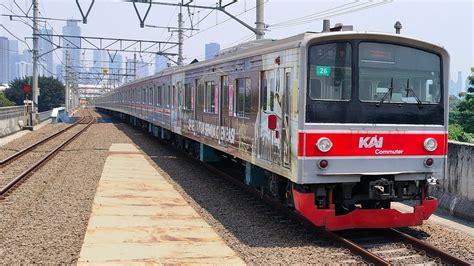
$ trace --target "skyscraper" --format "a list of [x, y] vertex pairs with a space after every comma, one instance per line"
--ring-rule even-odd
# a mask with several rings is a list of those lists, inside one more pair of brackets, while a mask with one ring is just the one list
[[136, 75], [137, 73], [137, 78], [141, 78], [149, 76], [149, 64], [143, 61], [143, 59], [137, 61], [137, 68]]
[[66, 53], [68, 52], [70, 56], [71, 64], [72, 67], [75, 72], [80, 73], [80, 60], [81, 50], [77, 48], [81, 48], [81, 38], [75, 38], [74, 36], [81, 36], [81, 29], [78, 25], [77, 21], [71, 20], [67, 20], [66, 25], [62, 29], [62, 34], [65, 36], [72, 36], [74, 37], [65, 37], [62, 44], [63, 46], [63, 56], [62, 60], [65, 65], [66, 63]]
[[9, 80], [9, 43], [8, 38], [4, 37], [0, 37], [0, 84], [7, 84]]
[[93, 69], [89, 72], [96, 73], [102, 73], [102, 70], [108, 68], [108, 64], [106, 63], [110, 60], [109, 59], [107, 52], [104, 50], [94, 50], [93, 53]]
[[64, 82], [63, 70], [63, 66], [62, 64], [58, 64], [57, 66], [56, 64], [56, 76], [59, 81]]
[[113, 63], [111, 60], [109, 63], [109, 69], [110, 79], [113, 85], [117, 85], [117, 86], [121, 84], [121, 77], [118, 75], [124, 73], [124, 71], [121, 71], [122, 65], [122, 57], [120, 54], [116, 54], [114, 58], [113, 59]]
[[169, 60], [165, 56], [161, 55], [156, 55], [155, 58], [155, 73], [158, 73], [166, 68]]
[[463, 85], [462, 72], [460, 71], [458, 71], [457, 87], [458, 94], [460, 92], [463, 92]]
[[217, 43], [209, 43], [205, 45], [205, 59], [207, 60], [213, 58], [218, 53], [220, 49], [220, 45]]
[[[41, 36], [39, 39], [39, 55], [42, 57], [38, 58], [43, 66], [39, 68], [44, 70], [46, 76], [52, 76], [53, 74], [53, 52], [50, 52], [53, 50], [52, 37], [50, 36]], [[40, 34], [48, 35], [52, 35], [52, 30], [50, 29], [43, 28], [39, 30]]]
[[16, 40], [9, 40], [9, 81], [11, 81], [18, 77], [18, 74], [16, 70], [16, 64], [20, 61], [20, 57], [18, 51], [18, 41]]

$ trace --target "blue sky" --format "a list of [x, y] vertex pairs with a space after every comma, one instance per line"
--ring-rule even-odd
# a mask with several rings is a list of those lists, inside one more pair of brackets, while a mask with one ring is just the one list
[[[462, 71], [465, 78], [469, 73], [469, 68], [474, 65], [474, 5], [472, 0], [444, 1], [417, 1], [399, 0], [389, 1], [375, 0], [371, 3], [381, 5], [346, 14], [322, 13], [318, 18], [328, 17], [333, 24], [338, 22], [354, 25], [354, 30], [367, 31], [392, 32], [395, 21], [401, 21], [403, 25], [402, 34], [440, 44], [448, 50], [451, 56], [451, 78], [456, 79], [457, 71]], [[82, 34], [88, 36], [134, 38], [156, 40], [170, 38], [169, 33], [165, 30], [139, 27], [138, 19], [131, 3], [107, 0], [97, 0], [86, 25], [81, 24]], [[228, 18], [225, 14], [213, 12], [198, 25], [201, 31], [185, 41], [184, 52], [188, 62], [194, 58], [202, 59], [204, 55], [204, 44], [210, 42], [218, 42], [224, 48], [252, 38], [252, 32], [232, 20], [222, 23]], [[352, 0], [335, 0], [295, 1], [270, 0], [265, 3], [265, 22], [270, 25], [296, 18], [329, 10], [336, 7], [353, 2]], [[64, 18], [81, 18], [74, 0], [39, 0], [42, 16]], [[322, 20], [314, 20], [304, 24], [285, 27], [270, 27], [265, 37], [272, 38], [281, 38], [291, 36], [306, 31], [320, 31], [322, 27]], [[177, 8], [153, 5], [146, 24], [177, 26]], [[252, 25], [255, 20], [255, 0], [241, 0], [227, 9], [234, 14], [241, 14], [239, 18]], [[1, 17], [0, 23], [22, 38], [31, 36], [31, 30], [24, 24]], [[16, 13], [20, 13], [11, 0], [0, 0], [2, 4], [12, 8]], [[64, 22], [50, 22], [59, 35]], [[194, 21], [205, 16], [209, 11], [203, 10], [198, 14], [196, 9]], [[200, 5], [212, 5], [216, 1], [194, 0]], [[16, 0], [24, 9], [32, 0]], [[0, 7], [1, 14], [11, 13], [6, 8]], [[12, 37], [0, 27], [0, 35]], [[143, 54], [143, 60], [153, 62], [152, 58]], [[178, 2], [178, 0], [161, 0], [165, 2]], [[357, 4], [363, 5], [366, 0], [360, 0]], [[84, 5], [91, 1], [81, 0]], [[21, 44], [20, 51], [26, 47]], [[92, 53], [88, 53], [88, 57], [92, 58]], [[188, 18], [186, 27], [190, 25]]]

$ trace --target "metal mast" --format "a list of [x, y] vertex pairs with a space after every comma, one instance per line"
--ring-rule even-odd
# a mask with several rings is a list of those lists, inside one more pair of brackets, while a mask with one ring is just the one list
[[264, 29], [265, 31], [264, 14], [264, 0], [256, 0], [256, 29], [256, 33], [255, 31], [257, 41], [258, 40], [261, 39], [263, 39], [265, 34]]
[[38, 0], [33, 0], [33, 43], [32, 60], [33, 66], [32, 89], [32, 95], [33, 105], [32, 112], [34, 117], [31, 122], [31, 126], [36, 125], [36, 116], [38, 109], [38, 97], [39, 95], [38, 78], [38, 32], [39, 34], [38, 27], [38, 21], [39, 11], [38, 4], [39, 6]]
[[70, 68], [69, 64], [70, 60], [69, 56], [69, 52], [70, 51], [66, 50], [66, 54], [65, 77], [65, 108], [67, 113], [69, 110], [69, 95], [70, 79]]
[[183, 63], [183, 44], [184, 40], [183, 35], [183, 27], [182, 10], [182, 6], [183, 2], [182, 0], [180, 7], [179, 5], [178, 24], [178, 54], [177, 65], [182, 65]]

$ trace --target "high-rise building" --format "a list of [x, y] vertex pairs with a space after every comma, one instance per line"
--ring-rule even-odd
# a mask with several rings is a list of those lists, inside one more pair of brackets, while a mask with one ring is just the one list
[[108, 68], [108, 64], [109, 58], [107, 52], [104, 50], [94, 50], [93, 53], [93, 68], [91, 72], [96, 73], [102, 73], [102, 70]]
[[74, 36], [81, 36], [81, 29], [78, 25], [77, 21], [71, 20], [67, 20], [66, 25], [62, 29], [62, 34], [65, 36], [72, 36], [74, 37], [65, 37], [62, 44], [63, 46], [63, 56], [62, 60], [65, 65], [66, 63], [66, 53], [69, 53], [72, 68], [76, 73], [80, 73], [80, 60], [81, 50], [77, 48], [81, 48], [81, 39]]
[[0, 84], [7, 84], [9, 81], [9, 71], [10, 67], [9, 58], [9, 42], [8, 38], [4, 37], [0, 37]]
[[133, 71], [134, 65], [134, 60], [132, 59], [128, 59], [127, 57], [125, 64], [125, 74], [126, 74], [125, 78], [125, 82], [128, 82], [133, 80], [135, 78], [131, 75], [134, 75], [134, 69]]
[[[39, 68], [44, 70], [46, 76], [53, 76], [53, 52], [51, 52], [53, 49], [53, 43], [52, 36], [42, 36], [38, 39], [39, 47], [39, 55], [41, 55], [40, 59], [39, 60], [43, 66]], [[45, 35], [51, 35], [53, 34], [52, 29], [43, 28], [41, 29], [40, 29], [39, 33]]]
[[457, 87], [458, 93], [461, 92], [463, 92], [463, 86], [462, 71], [458, 71]]
[[161, 55], [156, 55], [155, 58], [155, 73], [159, 73], [160, 72], [166, 68], [168, 68], [167, 67], [169, 60], [165, 56]]
[[16, 63], [15, 68], [16, 66], [16, 72], [20, 78], [28, 77], [32, 76], [33, 68], [33, 64], [28, 62], [23, 61], [19, 61], [21, 62]]
[[146, 77], [150, 75], [149, 72], [149, 64], [145, 62], [142, 59], [137, 61], [137, 68], [136, 75], [137, 73], [137, 78], [141, 78]]
[[63, 66], [62, 64], [58, 64], [57, 66], [56, 64], [56, 76], [59, 81], [64, 82]]
[[220, 50], [220, 45], [217, 43], [209, 43], [205, 45], [205, 59], [207, 60], [212, 58], [215, 57]]
[[18, 52], [18, 41], [16, 40], [9, 40], [9, 81], [11, 81], [15, 79], [19, 76], [16, 70], [16, 65], [20, 60], [20, 56]]
[[122, 57], [120, 54], [116, 54], [112, 61], [111, 59], [109, 63], [109, 68], [110, 80], [113, 86], [116, 86], [120, 85], [122, 80], [120, 75], [118, 74], [123, 74], [124, 72], [125, 71], [121, 71], [122, 65]]

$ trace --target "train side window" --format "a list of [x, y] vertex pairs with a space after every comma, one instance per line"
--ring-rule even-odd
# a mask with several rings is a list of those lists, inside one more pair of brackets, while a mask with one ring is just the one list
[[162, 86], [158, 86], [157, 91], [157, 106], [162, 106], [162, 97], [163, 99], [162, 92]]
[[222, 104], [224, 106], [228, 106], [229, 102], [229, 76], [222, 76], [221, 78], [221, 82]]
[[184, 103], [184, 109], [187, 110], [192, 110], [192, 105], [191, 107], [192, 99], [192, 87], [190, 83], [186, 83], [185, 85], [184, 98], [185, 102]]
[[152, 105], [153, 103], [153, 89], [151, 86], [149, 89], [149, 94], [148, 101], [149, 105]]
[[244, 117], [250, 114], [251, 100], [251, 79], [249, 78], [245, 78], [241, 79], [237, 79], [236, 107], [236, 112], [237, 116]]
[[204, 112], [209, 113], [216, 113], [216, 92], [215, 85], [214, 81], [208, 81], [210, 82], [205, 82], [205, 91], [204, 96], [205, 94], [204, 104], [205, 102], [204, 108]]
[[146, 104], [146, 89], [144, 89], [146, 88], [142, 89], [142, 103], [145, 104]]

